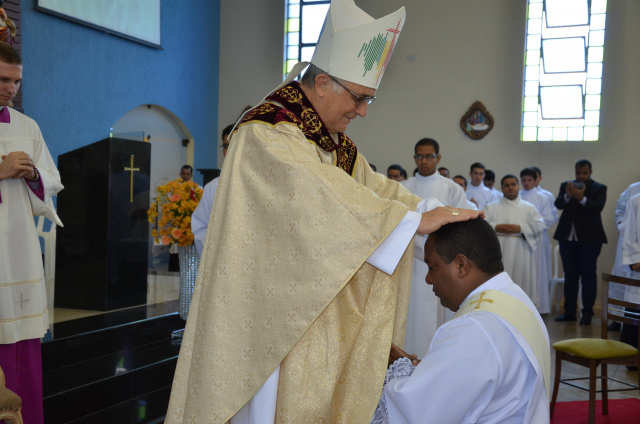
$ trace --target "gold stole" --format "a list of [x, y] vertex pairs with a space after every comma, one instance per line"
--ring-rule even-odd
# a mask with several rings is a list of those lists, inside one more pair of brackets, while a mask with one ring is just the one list
[[544, 380], [548, 400], [550, 395], [550, 358], [549, 347], [545, 337], [534, 314], [523, 302], [512, 296], [497, 290], [485, 290], [471, 297], [464, 306], [458, 310], [452, 319], [454, 319], [468, 313], [478, 311], [485, 311], [490, 312], [501, 317], [507, 321], [522, 335], [529, 345], [534, 353], [543, 372]]

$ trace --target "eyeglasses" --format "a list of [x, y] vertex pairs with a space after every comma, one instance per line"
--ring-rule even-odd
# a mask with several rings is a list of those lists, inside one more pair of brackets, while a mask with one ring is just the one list
[[416, 154], [415, 156], [414, 154], [414, 159], [421, 161], [422, 159], [433, 160], [434, 160], [441, 155], [435, 155], [431, 154], [423, 155]]
[[333, 76], [327, 75], [328, 77], [346, 91], [352, 96], [355, 103], [356, 109], [364, 104], [368, 105], [372, 103], [372, 102], [376, 100], [376, 96], [365, 96], [359, 95], [349, 89]]
[[220, 150], [224, 150], [228, 149], [229, 145], [230, 144], [221, 144], [219, 147]]

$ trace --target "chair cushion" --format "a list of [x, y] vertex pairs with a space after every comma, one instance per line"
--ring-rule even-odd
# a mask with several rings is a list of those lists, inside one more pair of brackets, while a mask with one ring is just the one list
[[21, 398], [16, 394], [10, 390], [3, 386], [0, 386], [0, 411], [5, 411], [7, 410], [16, 412], [20, 410], [22, 405]]
[[609, 340], [590, 338], [578, 338], [560, 341], [553, 344], [553, 348], [556, 350], [585, 358], [592, 359], [620, 358], [634, 356], [638, 355], [639, 350], [625, 343]]

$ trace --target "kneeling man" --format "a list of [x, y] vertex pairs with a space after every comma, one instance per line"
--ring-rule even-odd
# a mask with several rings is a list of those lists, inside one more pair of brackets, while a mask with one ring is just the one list
[[426, 280], [442, 304], [455, 312], [454, 318], [439, 328], [424, 359], [419, 361], [392, 346], [392, 358], [402, 356], [390, 365], [379, 405], [371, 423], [421, 423], [431, 416], [439, 423], [494, 423], [498, 422], [549, 423], [548, 405], [550, 362], [549, 338], [544, 324], [532, 302], [519, 286], [515, 284], [504, 270], [499, 242], [493, 228], [485, 220], [474, 220], [444, 226], [429, 236], [425, 248], [425, 257], [429, 270]]

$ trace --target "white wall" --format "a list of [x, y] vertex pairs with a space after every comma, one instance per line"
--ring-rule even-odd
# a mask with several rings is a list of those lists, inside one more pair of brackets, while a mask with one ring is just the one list
[[[640, 86], [640, 28], [637, 24], [640, 13], [640, 3], [636, 0], [619, 0], [608, 2], [600, 141], [585, 143], [523, 143], [519, 142], [526, 0], [355, 0], [358, 5], [377, 19], [403, 5], [407, 8], [407, 20], [392, 59], [377, 94], [379, 98], [370, 108], [366, 119], [354, 120], [347, 132], [370, 162], [383, 172], [390, 163], [399, 163], [410, 172], [415, 168], [412, 157], [414, 142], [423, 137], [433, 137], [441, 143], [442, 163], [454, 173], [468, 174], [468, 166], [478, 160], [495, 171], [498, 179], [507, 173], [519, 173], [522, 168], [536, 164], [542, 168], [545, 188], [556, 193], [561, 182], [573, 178], [573, 166], [578, 159], [587, 158], [593, 163], [593, 179], [608, 185], [608, 201], [602, 216], [610, 243], [604, 247], [598, 265], [598, 273], [611, 271], [617, 235], [613, 220], [617, 198], [627, 185], [640, 179], [640, 171], [637, 166]], [[220, 129], [236, 116], [245, 105], [259, 100], [282, 80], [284, 0], [221, 0]], [[496, 121], [492, 132], [480, 141], [472, 141], [459, 128], [459, 119], [476, 99], [482, 101]]]

